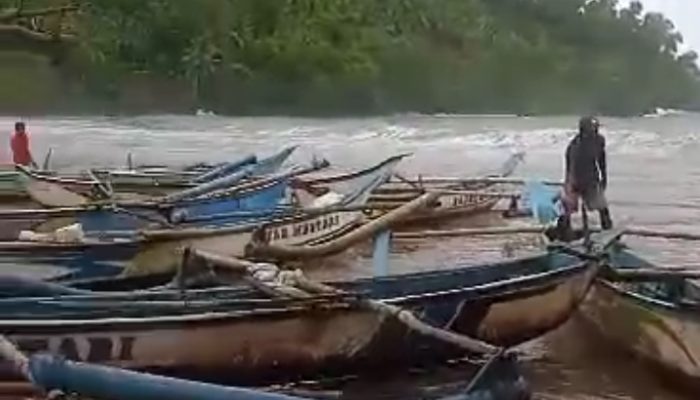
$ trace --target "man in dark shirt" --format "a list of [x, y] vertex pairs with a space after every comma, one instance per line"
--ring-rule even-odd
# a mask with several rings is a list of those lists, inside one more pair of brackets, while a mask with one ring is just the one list
[[579, 198], [583, 200], [586, 209], [599, 211], [601, 227], [605, 230], [611, 229], [613, 225], [605, 194], [607, 186], [607, 171], [606, 146], [604, 137], [599, 134], [599, 123], [597, 119], [592, 117], [584, 117], [579, 120], [579, 133], [570, 142], [566, 151], [566, 172], [564, 194], [564, 201], [566, 214], [560, 222], [565, 230], [570, 230], [570, 215], [576, 212], [578, 208]]

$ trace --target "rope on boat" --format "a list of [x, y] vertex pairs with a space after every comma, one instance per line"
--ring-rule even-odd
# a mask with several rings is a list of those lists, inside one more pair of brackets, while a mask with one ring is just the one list
[[[345, 293], [335, 288], [321, 283], [312, 281], [305, 277], [301, 271], [280, 271], [279, 274], [288, 273], [283, 276], [269, 276], [267, 280], [260, 279], [260, 274], [256, 275], [259, 270], [259, 265], [251, 262], [222, 256], [198, 250], [191, 249], [188, 253], [190, 260], [200, 259], [212, 265], [226, 268], [245, 275], [245, 281], [257, 289], [266, 294], [278, 297], [297, 298], [309, 298], [315, 294], [336, 295]], [[409, 310], [379, 301], [365, 298], [360, 298], [352, 303], [357, 306], [395, 319], [403, 324], [409, 329], [418, 333], [452, 345], [476, 354], [496, 354], [500, 349], [485, 342], [467, 336], [429, 325], [418, 318]]]
[[427, 207], [440, 197], [441, 192], [429, 192], [404, 205], [385, 214], [336, 239], [317, 245], [295, 246], [274, 245], [253, 241], [247, 246], [246, 256], [256, 258], [291, 259], [317, 257], [326, 256], [343, 251], [357, 242], [371, 238], [375, 233], [385, 229], [409, 216], [419, 210]]

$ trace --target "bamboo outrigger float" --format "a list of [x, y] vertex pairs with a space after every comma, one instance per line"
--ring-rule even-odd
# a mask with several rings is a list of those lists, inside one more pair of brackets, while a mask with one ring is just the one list
[[[296, 394], [288, 394], [259, 389], [220, 385], [156, 375], [81, 362], [76, 362], [46, 354], [36, 354], [28, 357], [22, 353], [8, 340], [0, 336], [0, 356], [11, 362], [15, 369], [32, 385], [28, 390], [15, 383], [16, 393], [21, 391], [52, 397], [68, 395], [94, 399], [137, 400], [179, 400], [184, 398], [190, 400], [310, 400], [317, 397], [300, 397]], [[522, 376], [512, 354], [504, 354], [500, 352], [482, 364], [469, 380], [465, 381], [457, 391], [448, 395], [437, 394], [429, 396], [420, 396], [424, 399], [479, 400], [486, 398], [505, 400], [525, 400], [529, 398], [529, 389]]]

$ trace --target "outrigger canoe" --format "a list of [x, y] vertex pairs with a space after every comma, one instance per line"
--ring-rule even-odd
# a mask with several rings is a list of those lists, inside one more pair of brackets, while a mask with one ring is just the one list
[[[262, 176], [277, 173], [297, 147], [291, 146], [263, 159], [253, 155], [249, 155], [236, 160], [215, 165], [205, 165], [187, 167], [178, 169], [164, 166], [156, 167], [140, 167], [124, 169], [97, 168], [90, 171], [102, 182], [109, 182], [109, 186], [117, 192], [139, 193], [153, 196], [166, 195], [172, 192], [193, 187], [209, 181], [247, 169], [250, 176]], [[0, 200], [24, 200], [31, 197], [27, 189], [27, 174], [17, 171], [15, 165], [0, 166]], [[49, 162], [52, 152], [48, 152], [43, 169], [36, 171], [32, 170], [30, 175], [53, 178], [53, 182], [63, 182], [69, 187], [80, 192], [92, 195], [100, 195], [92, 192], [94, 181], [83, 175], [70, 177], [62, 175], [55, 171], [49, 170]]]
[[265, 158], [259, 158], [253, 154], [235, 161], [218, 164], [213, 166], [176, 170], [172, 168], [160, 168], [112, 169], [101, 169], [93, 171], [96, 177], [103, 182], [109, 182], [116, 192], [132, 192], [156, 195], [166, 195], [175, 191], [191, 188], [237, 172], [247, 171], [246, 177], [259, 177], [278, 173], [298, 146], [291, 146]]
[[[485, 173], [478, 177], [470, 178], [452, 178], [445, 180], [429, 178], [418, 178], [409, 180], [404, 178], [394, 179], [376, 190], [368, 204], [388, 209], [396, 207], [421, 195], [428, 190], [441, 190], [443, 194], [432, 207], [414, 215], [404, 221], [405, 224], [415, 224], [440, 221], [445, 219], [475, 215], [490, 211], [500, 202], [510, 199], [514, 196], [506, 191], [510, 186], [490, 182], [489, 179], [506, 178], [513, 173], [523, 158], [523, 153], [517, 153], [506, 160], [503, 165], [495, 171]], [[376, 210], [374, 215], [379, 216], [387, 211]]]
[[[21, 369], [37, 394], [66, 393], [83, 398], [123, 400], [147, 400], [151, 399], [168, 400], [310, 400], [318, 397], [312, 391], [302, 394], [292, 393], [288, 390], [261, 389], [215, 384], [127, 370], [84, 362], [77, 362], [47, 354], [35, 354], [28, 357], [17, 351], [14, 345], [4, 339], [0, 346], [8, 359], [16, 360], [17, 369]], [[487, 399], [510, 400], [525, 400], [530, 398], [530, 388], [520, 371], [516, 356], [511, 353], [503, 354], [499, 353], [484, 361], [474, 360], [469, 363], [471, 368], [461, 367], [461, 379], [447, 388], [422, 390], [411, 393], [405, 389], [385, 391], [375, 387], [377, 395], [387, 399], [458, 400], [482, 400]]]
[[[125, 292], [104, 292], [108, 287], [101, 282], [102, 292], [90, 291], [91, 283], [81, 286], [78, 293], [63, 295], [38, 283], [34, 286], [25, 283], [25, 296], [15, 290], [10, 297], [0, 300], [0, 330], [25, 353], [44, 351], [73, 359], [187, 377], [224, 377], [251, 381], [341, 373], [400, 365], [412, 365], [464, 355], [463, 349], [415, 332], [391, 316], [361, 306], [363, 298], [408, 310], [430, 325], [478, 339], [494, 345], [508, 347], [533, 339], [559, 326], [569, 318], [586, 294], [600, 266], [598, 259], [582, 258], [555, 248], [538, 255], [479, 266], [456, 263], [453, 269], [329, 283], [342, 291], [336, 295], [323, 294], [305, 298], [269, 298], [253, 288], [227, 286], [194, 290], [165, 290]], [[21, 287], [15, 278], [6, 278], [14, 289]], [[121, 283], [115, 281], [111, 289], [118, 290]]]
[[[616, 346], [637, 357], [659, 372], [661, 377], [667, 378], [678, 388], [686, 389], [696, 394], [700, 388], [700, 291], [695, 281], [671, 276], [654, 281], [640, 282], [617, 282], [603, 278], [597, 280], [581, 309], [583, 317], [589, 322], [606, 338]], [[618, 272], [645, 270], [664, 271], [664, 269], [625, 250], [621, 250], [612, 259], [611, 266]]]
[[372, 191], [392, 174], [394, 167], [404, 156], [395, 156], [373, 167], [352, 175], [345, 181], [327, 185], [323, 190], [331, 190], [340, 197], [337, 202], [326, 206], [299, 208], [272, 210], [265, 210], [261, 213], [243, 212], [225, 215], [228, 219], [237, 218], [233, 223], [220, 224], [224, 216], [219, 216], [210, 223], [198, 224], [181, 224], [175, 228], [145, 229], [129, 234], [90, 236], [82, 243], [47, 243], [10, 241], [0, 243], [0, 265], [10, 269], [14, 265], [43, 265], [54, 271], [50, 273], [53, 278], [81, 278], [108, 275], [123, 272], [139, 275], [174, 271], [180, 260], [180, 249], [187, 246], [203, 250], [221, 252], [229, 256], [244, 257], [248, 246], [254, 240], [271, 245], [295, 246], [320, 244], [334, 239], [350, 232], [365, 222], [365, 216], [361, 209]]
[[230, 188], [224, 196], [213, 195], [172, 201], [109, 203], [47, 209], [5, 210], [0, 211], [0, 240], [17, 240], [21, 231], [28, 230], [39, 232], [51, 232], [58, 228], [75, 223], [81, 223], [83, 231], [88, 235], [101, 232], [132, 231], [154, 225], [160, 227], [178, 224], [195, 224], [202, 220], [209, 222], [229, 223], [237, 219], [234, 213], [245, 211], [257, 211], [261, 213], [268, 214], [275, 210], [285, 200], [289, 174], [281, 174]]

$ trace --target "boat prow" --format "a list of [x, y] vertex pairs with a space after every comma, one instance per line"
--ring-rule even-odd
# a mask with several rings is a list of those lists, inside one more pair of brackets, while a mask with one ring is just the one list
[[[696, 394], [700, 388], [700, 299], [696, 283], [669, 273], [656, 279], [616, 281], [612, 279], [598, 279], [581, 307], [582, 316], [591, 325], [611, 344], [639, 358], [659, 373], [677, 388], [685, 389]], [[611, 266], [619, 272], [667, 271], [627, 250], [621, 249], [611, 258]]]

